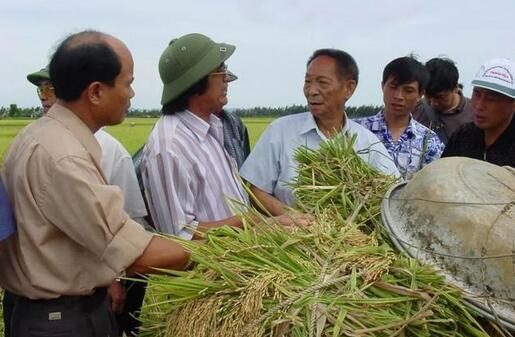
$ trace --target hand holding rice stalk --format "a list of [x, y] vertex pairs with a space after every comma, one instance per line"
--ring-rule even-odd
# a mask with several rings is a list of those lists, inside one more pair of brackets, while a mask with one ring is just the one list
[[424, 266], [395, 252], [381, 234], [379, 213], [381, 198], [394, 179], [383, 176], [366, 165], [352, 149], [352, 139], [338, 137], [322, 145], [318, 152], [301, 147], [297, 152], [299, 177], [293, 183], [299, 211], [316, 213], [316, 221], [312, 226], [287, 230], [279, 225], [256, 221], [262, 216], [251, 210], [252, 216], [243, 215], [245, 226], [243, 230], [226, 227], [208, 231], [204, 245], [173, 238], [190, 248], [195, 267], [189, 272], [166, 271], [164, 275], [149, 278], [146, 305], [142, 316], [143, 326], [142, 336], [231, 336], [307, 336], [311, 337], [362, 336], [488, 336], [471, 312], [460, 303], [460, 291], [450, 286], [429, 266]]

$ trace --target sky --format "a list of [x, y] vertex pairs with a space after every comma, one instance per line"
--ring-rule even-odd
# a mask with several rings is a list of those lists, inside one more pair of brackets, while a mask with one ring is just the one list
[[150, 109], [159, 108], [162, 87], [157, 68], [160, 55], [172, 39], [193, 32], [205, 34], [217, 42], [233, 43], [237, 50], [227, 62], [230, 70], [240, 78], [229, 85], [229, 108], [245, 108], [257, 106], [278, 107], [295, 104], [305, 104], [302, 89], [307, 60], [314, 50], [321, 48], [336, 48], [344, 50], [354, 56], [360, 70], [359, 84], [348, 105], [355, 106], [365, 104], [382, 105], [381, 80], [383, 67], [394, 58], [414, 53], [422, 63], [435, 56], [445, 56], [456, 61], [465, 94], [469, 96], [471, 91], [470, 81], [483, 62], [491, 58], [504, 57], [515, 60], [515, 0], [329, 0], [325, 1], [289, 0], [236, 0], [202, 1], [148, 0], [144, 1], [92, 0], [87, 1], [29, 0], [4, 1], [0, 3], [0, 66], [3, 82], [0, 88], [0, 107], [15, 103], [22, 107], [39, 106], [35, 87], [26, 80], [26, 75], [45, 66], [59, 42], [69, 34], [86, 29], [94, 29], [108, 33], [122, 40], [131, 50], [135, 65], [134, 97], [131, 104], [135, 108]]

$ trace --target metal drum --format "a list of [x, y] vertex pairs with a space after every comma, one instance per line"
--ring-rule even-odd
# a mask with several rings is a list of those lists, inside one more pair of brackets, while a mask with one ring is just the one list
[[466, 304], [483, 314], [487, 318], [498, 321], [510, 330], [515, 330], [515, 169], [507, 167], [501, 167], [482, 161], [459, 157], [439, 159], [418, 172], [410, 182], [398, 184], [390, 189], [382, 205], [382, 219], [391, 239], [398, 249], [424, 263], [434, 265], [446, 277], [448, 282], [464, 290]]

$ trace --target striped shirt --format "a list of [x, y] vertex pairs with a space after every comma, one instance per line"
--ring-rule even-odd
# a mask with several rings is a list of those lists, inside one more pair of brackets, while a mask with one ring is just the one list
[[190, 240], [193, 234], [188, 227], [196, 228], [199, 222], [216, 221], [230, 217], [234, 215], [226, 199], [233, 199], [248, 204], [249, 202], [238, 174], [235, 160], [224, 150], [223, 127], [221, 121], [215, 115], [211, 115], [208, 123], [189, 111], [185, 111], [174, 114], [162, 116], [157, 123], [150, 135], [144, 150], [142, 162], [142, 176], [150, 211], [156, 227], [159, 231], [176, 235]]

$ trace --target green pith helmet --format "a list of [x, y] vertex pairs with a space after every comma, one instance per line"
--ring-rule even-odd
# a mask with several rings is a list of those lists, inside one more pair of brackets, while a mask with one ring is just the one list
[[48, 68], [42, 68], [41, 70], [28, 74], [27, 77], [28, 81], [37, 86], [39, 86], [41, 81], [50, 81], [50, 77], [49, 73]]
[[168, 46], [163, 52], [159, 61], [159, 71], [161, 79], [164, 85], [162, 95], [161, 104], [164, 105], [175, 99], [196, 83], [218, 67], [232, 55], [235, 49], [234, 45], [215, 42], [205, 35], [193, 33], [181, 37], [177, 39], [172, 40]]

